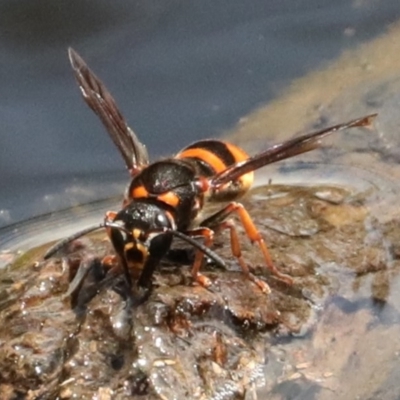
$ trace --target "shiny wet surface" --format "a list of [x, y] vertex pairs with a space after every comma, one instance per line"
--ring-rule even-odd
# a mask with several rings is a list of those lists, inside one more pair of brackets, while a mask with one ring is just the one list
[[[209, 265], [202, 270], [214, 283], [209, 290], [192, 284], [189, 266], [163, 265], [154, 276], [154, 288], [149, 299], [139, 306], [132, 307], [119, 276], [109, 280], [99, 260], [112, 250], [101, 233], [91, 239], [86, 238], [66, 250], [63, 257], [35, 263], [43, 250], [34, 251], [3, 272], [1, 278], [1, 316], [0, 341], [1, 389], [10, 399], [18, 393], [21, 398], [116, 398], [181, 399], [189, 397], [203, 399], [266, 398], [281, 399], [292, 398], [317, 399], [344, 398], [392, 398], [397, 368], [399, 316], [397, 291], [400, 253], [397, 239], [400, 234], [399, 219], [382, 224], [371, 215], [367, 206], [371, 193], [362, 193], [343, 187], [324, 185], [306, 187], [302, 186], [269, 185], [253, 189], [244, 201], [266, 240], [278, 269], [294, 277], [294, 285], [289, 287], [266, 272], [261, 255], [243, 236], [243, 253], [256, 274], [268, 282], [272, 290], [270, 295], [263, 294], [252, 282], [244, 278], [230, 252], [229, 237], [222, 235], [215, 250], [229, 262], [229, 270], [222, 270]], [[70, 283], [83, 262], [92, 266], [91, 271], [70, 297], [68, 293]], [[353, 384], [368, 377], [368, 384]], [[377, 364], [386, 367], [377, 371]]]

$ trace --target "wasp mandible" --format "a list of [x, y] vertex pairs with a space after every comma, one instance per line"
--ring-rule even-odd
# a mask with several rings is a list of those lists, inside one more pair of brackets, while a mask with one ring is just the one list
[[[254, 156], [250, 157], [240, 148], [230, 143], [215, 139], [198, 141], [186, 147], [173, 157], [150, 163], [146, 148], [127, 124], [110, 93], [78, 54], [70, 47], [69, 58], [84, 100], [100, 119], [120, 152], [132, 178], [127, 188], [121, 210], [117, 212], [107, 212], [103, 222], [79, 232], [63, 240], [48, 250], [43, 258], [48, 259], [67, 243], [96, 229], [105, 228], [129, 285], [133, 282], [140, 287], [149, 287], [154, 270], [170, 249], [174, 236], [184, 240], [196, 249], [192, 271], [193, 279], [204, 286], [210, 286], [210, 280], [200, 272], [205, 255], [224, 268], [225, 262], [211, 249], [215, 234], [229, 229], [231, 249], [246, 277], [253, 281], [264, 292], [270, 292], [268, 284], [252, 274], [242, 255], [239, 237], [232, 216], [237, 216], [251, 242], [257, 244], [263, 256], [266, 266], [273, 275], [290, 285], [294, 282], [291, 277], [280, 272], [274, 264], [264, 240], [246, 209], [237, 200], [252, 186], [255, 170], [272, 163], [310, 151], [320, 146], [321, 139], [330, 134], [347, 128], [369, 126], [376, 114], [372, 114], [352, 121], [336, 125], [277, 144]], [[226, 202], [218, 212], [198, 223], [200, 213], [207, 202]]]

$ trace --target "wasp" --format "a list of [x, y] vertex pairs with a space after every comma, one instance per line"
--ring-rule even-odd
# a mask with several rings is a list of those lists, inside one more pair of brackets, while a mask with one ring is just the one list
[[[201, 140], [187, 146], [172, 157], [150, 163], [146, 148], [127, 124], [110, 93], [78, 54], [70, 47], [69, 58], [84, 100], [100, 119], [123, 158], [131, 178], [124, 197], [121, 210], [117, 212], [107, 212], [103, 222], [83, 230], [61, 241], [48, 250], [43, 258], [48, 259], [69, 242], [97, 229], [104, 228], [114, 248], [117, 260], [130, 286], [134, 283], [139, 287], [150, 287], [153, 273], [163, 258], [167, 256], [174, 238], [180, 238], [195, 248], [192, 272], [193, 280], [206, 287], [212, 282], [200, 272], [205, 256], [224, 268], [226, 263], [211, 249], [215, 235], [224, 230], [229, 230], [231, 250], [246, 277], [252, 281], [264, 292], [271, 292], [268, 284], [252, 274], [248, 265], [242, 255], [239, 236], [232, 216], [236, 215], [250, 241], [256, 244], [261, 252], [267, 269], [279, 279], [289, 285], [293, 285], [293, 279], [279, 271], [273, 262], [267, 246], [247, 210], [237, 200], [250, 189], [254, 179], [254, 171], [269, 164], [310, 151], [320, 146], [321, 139], [334, 132], [349, 128], [369, 126], [376, 114], [370, 115], [300, 136], [272, 146], [259, 154], [250, 157], [245, 151], [233, 144], [217, 139]], [[199, 217], [205, 205], [211, 201], [223, 204], [219, 211], [201, 221]]]

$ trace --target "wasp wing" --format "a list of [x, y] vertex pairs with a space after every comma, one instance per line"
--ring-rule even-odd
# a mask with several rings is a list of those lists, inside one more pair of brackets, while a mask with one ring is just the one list
[[215, 175], [211, 179], [211, 185], [215, 188], [237, 179], [245, 174], [258, 169], [266, 165], [285, 159], [310, 151], [320, 146], [320, 140], [326, 136], [335, 132], [354, 127], [369, 127], [377, 114], [372, 114], [367, 116], [344, 123], [332, 126], [319, 131], [306, 134], [286, 141], [268, 148], [267, 150], [248, 159], [234, 164], [223, 171]]
[[90, 69], [78, 53], [69, 47], [69, 58], [84, 99], [91, 109], [96, 113], [103, 123], [113, 141], [119, 150], [129, 171], [134, 175], [150, 163], [146, 147], [141, 143], [134, 132], [127, 124], [124, 118], [120, 112], [113, 97], [104, 85]]

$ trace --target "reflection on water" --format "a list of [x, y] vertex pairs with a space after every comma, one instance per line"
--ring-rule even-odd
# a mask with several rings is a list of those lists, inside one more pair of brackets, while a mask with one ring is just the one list
[[33, 247], [39, 246], [51, 241], [57, 240], [70, 235], [85, 227], [99, 223], [103, 220], [106, 211], [120, 208], [120, 197], [102, 200], [57, 212], [34, 218], [18, 224], [10, 225], [0, 230], [0, 251], [2, 252], [0, 258], [0, 268], [4, 267], [18, 255], [22, 254]]
[[37, 182], [30, 179], [8, 180], [4, 182], [6, 189], [2, 194], [2, 200], [0, 212], [0, 228], [5, 227], [10, 228], [20, 221], [28, 220], [33, 216], [45, 215], [60, 210], [108, 198], [119, 192], [121, 197], [127, 183], [128, 174], [124, 171], [111, 173], [108, 172], [84, 174], [76, 174], [72, 177], [65, 175], [58, 175], [49, 177], [44, 181], [39, 179]]

